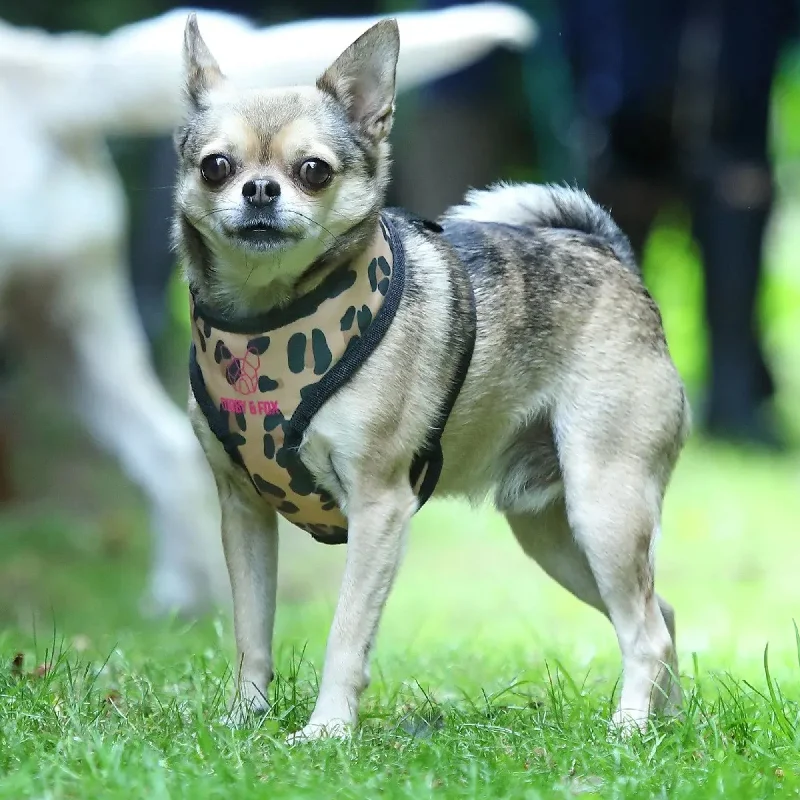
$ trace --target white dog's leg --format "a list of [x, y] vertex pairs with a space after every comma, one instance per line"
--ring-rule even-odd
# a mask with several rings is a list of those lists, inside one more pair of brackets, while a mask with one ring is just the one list
[[219, 532], [219, 512], [213, 478], [187, 416], [170, 400], [153, 371], [122, 266], [113, 252], [104, 248], [103, 252], [86, 257], [102, 263], [82, 265], [72, 273], [54, 307], [75, 359], [71, 371], [78, 410], [92, 435], [119, 458], [128, 474], [143, 488], [151, 505], [155, 552], [148, 599], [154, 611], [194, 612], [211, 602], [224, 602], [228, 597]]
[[400, 486], [373, 493], [372, 497], [348, 510], [349, 525], [346, 564], [339, 598], [329, 638], [319, 695], [309, 723], [300, 731], [289, 737], [290, 744], [326, 736], [345, 737], [356, 723], [360, 696], [369, 682], [369, 656], [382, 612], [402, 556], [409, 521], [416, 507], [417, 501], [406, 481]]
[[234, 624], [237, 649], [237, 703], [228, 718], [229, 723], [237, 724], [243, 722], [251, 714], [268, 710], [267, 690], [273, 675], [272, 642], [276, 601], [278, 552], [278, 525], [276, 512], [265, 505], [258, 512], [222, 479], [219, 483], [219, 493], [222, 512], [222, 537], [233, 597]]

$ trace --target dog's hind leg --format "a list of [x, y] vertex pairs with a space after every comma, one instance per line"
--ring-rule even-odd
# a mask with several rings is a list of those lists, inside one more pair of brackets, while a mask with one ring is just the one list
[[623, 659], [623, 686], [614, 722], [624, 728], [645, 728], [650, 711], [676, 706], [679, 698], [673, 612], [665, 603], [661, 608], [654, 590], [653, 548], [659, 528], [663, 493], [681, 442], [681, 399], [676, 402], [676, 414], [670, 413], [670, 394], [665, 392], [659, 408], [646, 415], [648, 398], [644, 389], [631, 410], [631, 398], [620, 398], [617, 387], [611, 388], [603, 398], [603, 386], [577, 386], [565, 408], [556, 417], [556, 438], [564, 483], [567, 519], [577, 547], [583, 555], [581, 575], [587, 577], [587, 565], [596, 585], [595, 605], [600, 601], [615, 628]]
[[538, 513], [508, 513], [506, 517], [513, 533], [525, 553], [535, 561], [553, 579], [579, 599], [607, 615], [607, 610], [600, 595], [595, 578], [585, 554], [575, 541], [570, 530], [563, 501], [559, 500]]
[[589, 498], [579, 501], [580, 507], [573, 513], [576, 521], [574, 536], [563, 502], [558, 502], [540, 514], [506, 515], [512, 530], [526, 553], [536, 561], [544, 571], [578, 598], [608, 616], [614, 625], [623, 655], [624, 676], [622, 694], [614, 722], [620, 725], [644, 727], [651, 710], [679, 705], [680, 691], [672, 676], [677, 676], [677, 663], [674, 645], [674, 615], [670, 606], [654, 594], [649, 550], [651, 543], [643, 521], [626, 515], [623, 520], [613, 514], [614, 495], [608, 495], [608, 504]]
[[148, 605], [155, 611], [195, 612], [212, 602], [225, 602], [229, 596], [219, 533], [219, 510], [212, 476], [187, 416], [167, 396], [151, 366], [143, 333], [132, 302], [124, 268], [110, 248], [103, 248], [70, 277], [70, 285], [63, 288], [54, 308], [58, 326], [67, 339], [64, 355], [73, 357], [66, 367], [78, 410], [91, 434], [120, 460], [124, 469], [143, 489], [151, 506], [154, 541], [154, 561], [150, 578]]
[[[507, 513], [506, 517], [511, 529], [524, 552], [537, 563], [548, 575], [580, 600], [608, 616], [608, 611], [600, 593], [596, 580], [585, 553], [577, 543], [570, 528], [563, 500], [558, 500], [538, 513]], [[674, 613], [672, 607], [662, 598], [657, 596], [658, 603], [674, 646], [675, 640]]]

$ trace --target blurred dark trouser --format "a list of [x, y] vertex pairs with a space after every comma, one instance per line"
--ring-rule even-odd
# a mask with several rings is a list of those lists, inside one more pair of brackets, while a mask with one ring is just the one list
[[702, 252], [706, 283], [706, 310], [710, 339], [710, 390], [707, 412], [707, 426], [712, 433], [764, 440], [772, 436], [756, 412], [760, 404], [773, 395], [775, 387], [760, 346], [755, 310], [763, 262], [763, 240], [773, 201], [773, 177], [768, 151], [770, 93], [780, 51], [791, 25], [790, 7], [776, 0], [770, 3], [744, 3], [742, 8], [726, 6], [719, 16], [721, 29], [718, 76], [714, 86], [714, 109], [707, 144], [691, 174], [694, 231]]
[[760, 413], [760, 405], [774, 393], [774, 386], [759, 343], [754, 312], [762, 267], [762, 244], [772, 202], [772, 172], [767, 150], [770, 91], [779, 53], [794, 20], [791, 0], [758, 4], [744, 0], [654, 0], [644, 5], [636, 0], [569, 0], [563, 3], [570, 54], [587, 131], [598, 131], [599, 146], [590, 170], [590, 189], [599, 201], [610, 207], [640, 255], [655, 217], [666, 200], [681, 196], [690, 206], [695, 237], [703, 253], [710, 360], [710, 383], [706, 411], [706, 427], [712, 435], [778, 445], [777, 433]]
[[[176, 261], [169, 248], [172, 207], [172, 185], [177, 167], [177, 160], [171, 136], [135, 143], [132, 148], [137, 157], [145, 159], [146, 170], [136, 170], [136, 178], [127, 180], [132, 209], [130, 244], [130, 266], [135, 298], [149, 340], [152, 346], [162, 335], [168, 319], [167, 288]], [[299, 2], [263, 4], [245, 0], [226, 2], [192, 2], [191, 7], [215, 9], [245, 16], [258, 24], [272, 24], [321, 16], [360, 16], [380, 13], [376, 0], [350, 0], [337, 4], [335, 10], [324, 0], [303, 0]], [[168, 4], [163, 10], [182, 7]], [[124, 178], [129, 170], [122, 169]]]

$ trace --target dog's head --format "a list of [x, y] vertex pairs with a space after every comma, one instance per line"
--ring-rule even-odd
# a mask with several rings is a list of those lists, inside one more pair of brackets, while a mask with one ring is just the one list
[[312, 86], [266, 91], [239, 90], [226, 79], [201, 36], [194, 14], [187, 21], [184, 40], [188, 117], [176, 137], [180, 163], [176, 195], [178, 240], [188, 257], [203, 255], [219, 281], [251, 291], [296, 281], [308, 266], [341, 245], [348, 233], [375, 215], [382, 205], [389, 169], [388, 136], [393, 120], [396, 66], [399, 50], [399, 32], [395, 20], [380, 21], [349, 46]]

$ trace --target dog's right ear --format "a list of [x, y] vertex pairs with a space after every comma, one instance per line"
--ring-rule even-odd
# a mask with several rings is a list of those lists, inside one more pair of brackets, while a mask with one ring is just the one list
[[186, 91], [191, 106], [196, 109], [201, 108], [204, 104], [204, 97], [213, 88], [225, 80], [217, 62], [211, 53], [201, 35], [199, 29], [196, 14], [192, 12], [188, 17], [184, 33], [184, 63], [186, 74]]

